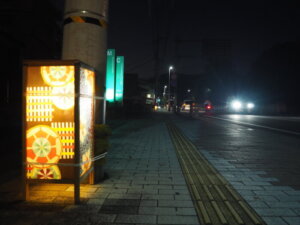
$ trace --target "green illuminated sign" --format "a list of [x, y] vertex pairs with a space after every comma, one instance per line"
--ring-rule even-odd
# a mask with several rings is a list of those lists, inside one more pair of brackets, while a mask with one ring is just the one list
[[122, 102], [123, 98], [124, 80], [124, 56], [117, 56], [116, 59], [116, 83], [115, 100], [119, 102]]
[[107, 52], [107, 56], [106, 75], [106, 100], [110, 102], [114, 102], [115, 83], [115, 50], [113, 49], [108, 49]]

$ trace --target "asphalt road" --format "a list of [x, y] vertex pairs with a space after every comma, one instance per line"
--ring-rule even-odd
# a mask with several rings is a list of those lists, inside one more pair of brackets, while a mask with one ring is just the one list
[[221, 115], [215, 116], [211, 116], [200, 116], [195, 119], [185, 117], [181, 123], [181, 127], [199, 148], [209, 152], [217, 157], [226, 159], [233, 165], [238, 168], [242, 168], [265, 172], [260, 176], [273, 177], [278, 181], [273, 182], [273, 185], [285, 186], [289, 186], [300, 191], [300, 117], [278, 117], [260, 116], [238, 115]]
[[211, 117], [220, 119], [224, 120], [228, 120], [235, 123], [244, 124], [258, 128], [262, 128], [269, 129], [283, 133], [295, 134], [300, 136], [300, 117], [277, 116], [269, 116], [251, 115], [247, 115], [231, 114], [229, 115], [218, 115], [214, 116], [212, 115]]

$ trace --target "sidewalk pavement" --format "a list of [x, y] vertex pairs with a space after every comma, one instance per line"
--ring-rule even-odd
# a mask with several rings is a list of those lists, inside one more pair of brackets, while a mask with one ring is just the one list
[[[266, 170], [268, 166], [262, 166], [260, 161], [255, 162], [252, 160], [246, 161], [249, 156], [256, 154], [253, 149], [245, 147], [237, 152], [234, 148], [230, 149], [226, 145], [224, 137], [227, 135], [223, 129], [223, 133], [213, 129], [209, 131], [208, 127], [201, 120], [187, 119], [177, 119], [172, 120], [190, 140], [197, 145], [198, 150], [207, 160], [233, 187], [247, 202], [262, 218], [269, 225], [300, 225], [300, 192], [299, 188], [289, 186], [284, 182], [275, 177]], [[238, 135], [241, 137], [242, 130], [249, 129], [246, 127], [236, 125], [233, 135]], [[271, 153], [273, 149], [269, 149], [270, 154], [266, 157], [270, 160], [269, 163], [276, 163], [276, 157]], [[293, 176], [298, 172], [297, 170], [288, 174], [288, 180], [299, 179]], [[272, 140], [282, 140], [279, 134], [273, 134]], [[283, 160], [288, 160], [285, 156], [286, 152], [282, 151]], [[290, 143], [286, 141], [287, 149]], [[279, 169], [284, 173], [284, 167]], [[259, 130], [255, 132], [263, 132], [263, 130]], [[261, 152], [261, 154], [266, 154], [266, 152]]]
[[193, 224], [199, 224], [199, 222], [174, 149], [166, 127], [164, 121], [166, 115], [159, 114], [149, 119], [130, 120], [114, 130], [110, 141], [111, 145], [105, 170], [109, 178], [95, 185], [81, 184], [82, 205], [73, 205], [73, 185], [58, 184], [36, 185], [31, 185], [30, 192], [30, 201], [26, 202], [12, 201], [18, 199], [18, 180], [14, 180], [0, 187], [1, 196], [0, 213], [1, 217], [0, 224], [53, 225], [59, 224], [86, 225], [92, 225], [134, 224], [138, 225], [159, 224], [180, 224], [184, 225]]
[[[181, 119], [168, 113], [152, 115], [149, 119], [139, 119], [123, 121], [121, 125], [114, 128], [112, 137], [110, 139], [111, 147], [109, 151], [107, 163], [105, 168], [108, 178], [101, 182], [94, 185], [81, 184], [81, 205], [73, 205], [73, 185], [52, 184], [48, 185], [31, 185], [31, 192], [30, 201], [26, 202], [17, 201], [19, 197], [18, 192], [20, 186], [17, 179], [0, 186], [0, 225], [62, 225], [138, 225], [161, 224], [193, 225], [200, 224], [199, 222], [172, 143], [165, 122], [170, 118], [192, 141], [196, 142], [198, 138], [195, 134], [200, 124], [192, 120]], [[272, 182], [275, 178], [263, 177], [263, 171], [255, 171], [245, 168], [236, 167], [213, 150], [207, 150], [200, 147], [198, 149], [207, 159], [233, 186], [268, 224], [272, 225], [283, 224], [300, 224], [300, 192], [287, 187], [274, 186]]]

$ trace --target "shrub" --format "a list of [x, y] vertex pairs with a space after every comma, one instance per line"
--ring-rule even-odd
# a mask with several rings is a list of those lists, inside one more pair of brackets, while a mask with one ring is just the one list
[[94, 134], [96, 139], [98, 138], [102, 138], [112, 135], [112, 133], [111, 129], [108, 125], [104, 124], [96, 124], [94, 130]]
[[[110, 147], [109, 142], [109, 136], [113, 135], [112, 134], [111, 128], [107, 125], [103, 124], [96, 124], [94, 130], [95, 146], [94, 150], [95, 156], [97, 156], [108, 151], [109, 147]], [[106, 160], [106, 157], [96, 161], [96, 165], [101, 165], [105, 164]]]

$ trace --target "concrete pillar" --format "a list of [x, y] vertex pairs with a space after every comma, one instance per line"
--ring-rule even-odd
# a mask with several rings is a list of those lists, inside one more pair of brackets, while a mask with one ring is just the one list
[[[64, 26], [63, 43], [62, 59], [77, 59], [93, 67], [97, 70], [96, 85], [96, 96], [104, 97], [105, 76], [106, 62], [107, 36], [108, 0], [65, 0]], [[97, 100], [96, 121], [98, 122], [102, 122], [106, 119], [102, 116], [105, 110], [105, 104], [102, 99], [100, 104]]]

